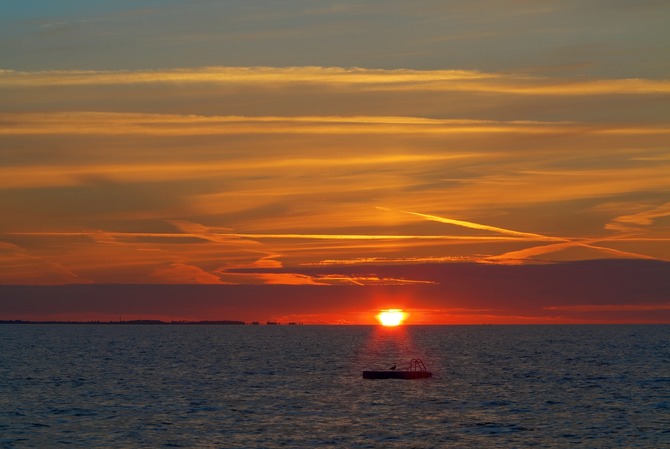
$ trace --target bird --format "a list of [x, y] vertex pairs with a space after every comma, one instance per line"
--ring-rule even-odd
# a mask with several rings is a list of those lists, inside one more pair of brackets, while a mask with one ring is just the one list
[[394, 364], [391, 368], [390, 366], [390, 370], [396, 370], [396, 365]]

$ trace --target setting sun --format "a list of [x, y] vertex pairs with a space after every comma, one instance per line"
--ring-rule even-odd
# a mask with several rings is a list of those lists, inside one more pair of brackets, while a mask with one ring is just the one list
[[403, 322], [407, 317], [407, 313], [400, 309], [389, 309], [385, 310], [381, 310], [379, 314], [376, 316], [381, 325], [389, 327], [397, 326], [403, 323]]

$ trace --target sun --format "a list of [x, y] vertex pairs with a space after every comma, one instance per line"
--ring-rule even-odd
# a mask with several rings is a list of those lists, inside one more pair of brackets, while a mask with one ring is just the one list
[[400, 309], [387, 309], [385, 310], [381, 310], [379, 314], [376, 316], [381, 325], [387, 327], [394, 327], [400, 325], [407, 317], [407, 313]]

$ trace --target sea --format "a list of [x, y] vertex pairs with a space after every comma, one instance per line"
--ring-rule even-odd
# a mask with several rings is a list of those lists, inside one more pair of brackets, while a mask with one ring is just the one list
[[[39, 324], [4, 324], [0, 326], [0, 448], [8, 448], [418, 448], [670, 448], [670, 325], [404, 326], [389, 328], [374, 326]], [[434, 375], [426, 379], [362, 379], [362, 370], [406, 367], [412, 358], [419, 358]]]

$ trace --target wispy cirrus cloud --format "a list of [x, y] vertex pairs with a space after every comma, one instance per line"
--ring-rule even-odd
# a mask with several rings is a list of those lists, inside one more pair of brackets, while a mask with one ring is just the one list
[[89, 284], [93, 281], [70, 267], [59, 258], [44, 254], [37, 254], [16, 244], [0, 241], [0, 284], [13, 284], [17, 285], [26, 284], [36, 285], [81, 284]]
[[549, 306], [544, 308], [545, 310], [577, 312], [626, 312], [649, 311], [665, 311], [670, 310], [670, 303], [657, 303], [655, 304], [612, 304], [608, 305], [592, 304], [570, 305], [558, 306]]
[[569, 122], [547, 122], [518, 120], [506, 121], [463, 119], [440, 119], [417, 117], [389, 116], [213, 116], [193, 115], [86, 112], [76, 111], [70, 112], [38, 113], [0, 113], [3, 126], [0, 130], [0, 135], [124, 135], [191, 136], [255, 134], [352, 134], [453, 134], [486, 133], [499, 134], [564, 134], [578, 131], [584, 133], [649, 134], [669, 134], [668, 128], [661, 126], [632, 127], [600, 125], [587, 125]]
[[[649, 257], [669, 259], [663, 209], [669, 189], [667, 146], [666, 80], [543, 77], [467, 70], [383, 70], [315, 67], [207, 67], [163, 70], [22, 72], [7, 70], [0, 73], [0, 145], [0, 207], [5, 212], [0, 231], [34, 257], [49, 253], [51, 260], [84, 279], [150, 282], [173, 271], [175, 278], [235, 282], [336, 283], [331, 280], [282, 275], [273, 278], [231, 273], [235, 267], [257, 267], [260, 260], [277, 268], [348, 264], [472, 261], [502, 264], [607, 257]], [[60, 254], [49, 249], [63, 244]], [[632, 239], [622, 239], [634, 227]]]
[[217, 276], [202, 269], [202, 268], [184, 263], [172, 263], [166, 266], [162, 266], [155, 268], [151, 274], [156, 281], [165, 284], [230, 284], [222, 280]]
[[4, 70], [0, 73], [3, 85], [24, 86], [49, 85], [104, 85], [173, 82], [171, 83], [200, 83], [204, 82], [223, 83], [302, 83], [308, 82], [321, 83], [354, 84], [401, 83], [500, 78], [501, 75], [483, 73], [471, 70], [442, 70], [424, 71], [408, 69], [389, 70], [358, 68], [322, 67], [314, 66], [288, 67], [222, 67], [204, 67], [167, 70], [107, 71], [53, 71], [23, 72], [11, 70]]
[[670, 216], [670, 202], [654, 207], [646, 207], [641, 211], [626, 215], [622, 215], [614, 218], [611, 222], [606, 225], [607, 229], [627, 231], [639, 231], [641, 227], [652, 225], [655, 220]]
[[442, 91], [463, 91], [534, 95], [605, 95], [670, 93], [670, 81], [664, 80], [630, 79], [578, 80], [545, 78], [520, 75], [489, 73], [471, 70], [422, 70], [403, 69], [389, 70], [358, 68], [320, 67], [262, 67], [206, 67], [182, 69], [139, 71], [58, 71], [24, 72], [4, 70], [0, 74], [0, 86], [16, 87], [110, 85], [173, 83], [277, 84], [309, 83], [325, 86], [353, 85], [360, 89], [366, 89], [390, 91], [409, 90]]
[[[306, 263], [305, 266], [321, 266], [340, 265], [344, 266], [349, 265], [364, 265], [387, 264], [403, 264], [426, 263], [439, 263], [462, 262], [472, 261], [472, 257], [459, 256], [461, 257], [449, 256], [444, 256], [440, 257], [436, 256], [434, 257], [400, 257], [396, 258], [382, 257], [352, 258], [354, 259], [327, 259], [312, 263]], [[469, 239], [467, 236], [465, 239]]]
[[[489, 128], [498, 132], [516, 133], [513, 127], [499, 125], [503, 122], [590, 122], [604, 126], [603, 131], [612, 132], [631, 130], [659, 132], [665, 127], [658, 121], [670, 119], [664, 107], [670, 90], [670, 81], [666, 79], [625, 79], [540, 77], [523, 74], [486, 72], [471, 70], [437, 70], [381, 69], [307, 66], [285, 67], [250, 67], [202, 67], [162, 70], [110, 71], [50, 71], [24, 72], [5, 70], [0, 73], [0, 90], [4, 99], [0, 111], [33, 113], [91, 111], [98, 112], [173, 114], [185, 123], [190, 122], [189, 116], [230, 117], [384, 117], [405, 116], [429, 119], [451, 119], [490, 120]], [[146, 116], [146, 123], [135, 126], [135, 134], [157, 132], [157, 125]], [[185, 125], [165, 121], [165, 132], [174, 135], [184, 132]], [[249, 125], [242, 122], [225, 126], [228, 133], [249, 131]], [[259, 132], [282, 132], [280, 122], [266, 122]], [[120, 131], [120, 124], [110, 117], [108, 129], [96, 128], [108, 134]], [[312, 132], [322, 132], [335, 127], [323, 123], [311, 126]], [[202, 132], [214, 133], [214, 127], [201, 121]], [[91, 132], [96, 127], [82, 122], [81, 133]], [[534, 133], [549, 132], [544, 127], [535, 126]], [[367, 132], [378, 131], [368, 119]], [[397, 124], [397, 132], [408, 131], [408, 127]], [[456, 131], [456, 123], [451, 123], [450, 132]], [[424, 130], [430, 130], [431, 124], [425, 123]], [[467, 129], [467, 123], [462, 123], [460, 128]]]

